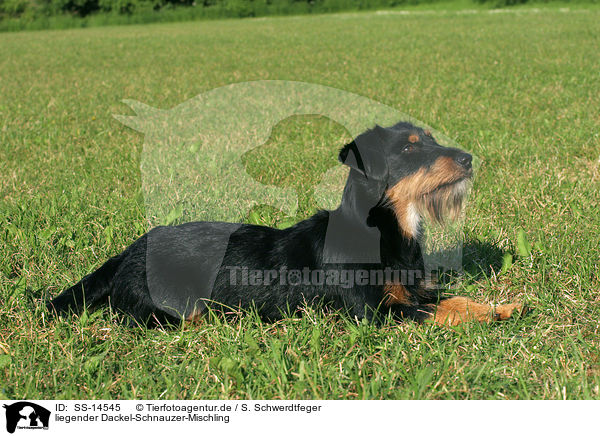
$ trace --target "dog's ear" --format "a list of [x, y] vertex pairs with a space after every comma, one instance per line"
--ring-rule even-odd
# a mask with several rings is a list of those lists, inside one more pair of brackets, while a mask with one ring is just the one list
[[357, 146], [355, 140], [350, 143], [345, 145], [340, 151], [338, 158], [340, 162], [358, 171], [362, 174], [365, 174], [365, 168]]
[[383, 150], [382, 143], [385, 138], [385, 129], [377, 125], [374, 129], [370, 130], [360, 135], [353, 141], [343, 147], [340, 151], [338, 158], [340, 162], [356, 170], [368, 179], [372, 179], [383, 180], [387, 174], [387, 166]]

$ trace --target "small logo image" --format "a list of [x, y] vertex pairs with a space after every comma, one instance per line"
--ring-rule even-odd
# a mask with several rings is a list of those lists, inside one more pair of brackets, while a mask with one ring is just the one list
[[3, 406], [6, 410], [6, 428], [9, 433], [14, 433], [16, 429], [48, 429], [49, 421], [51, 412], [43, 407], [31, 402], [23, 401]]

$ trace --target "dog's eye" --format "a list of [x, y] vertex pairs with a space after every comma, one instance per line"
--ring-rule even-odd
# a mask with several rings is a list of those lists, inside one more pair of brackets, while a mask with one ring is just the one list
[[410, 144], [407, 145], [403, 147], [402, 152], [410, 152], [414, 150], [414, 146]]

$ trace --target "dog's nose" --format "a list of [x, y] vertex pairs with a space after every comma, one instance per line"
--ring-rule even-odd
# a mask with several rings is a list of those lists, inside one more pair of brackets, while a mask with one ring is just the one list
[[472, 155], [471, 155], [467, 153], [460, 153], [459, 155], [455, 157], [455, 161], [462, 166], [467, 169], [470, 169], [472, 164]]

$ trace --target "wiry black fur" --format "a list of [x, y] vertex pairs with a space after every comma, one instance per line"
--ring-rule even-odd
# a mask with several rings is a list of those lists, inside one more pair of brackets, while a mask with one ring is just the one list
[[[230, 284], [230, 266], [261, 270], [280, 270], [283, 266], [289, 270], [317, 269], [380, 270], [385, 269], [423, 271], [424, 267], [420, 247], [417, 238], [407, 238], [402, 232], [396, 215], [386, 200], [386, 190], [421, 168], [430, 166], [441, 156], [450, 157], [470, 172], [471, 156], [459, 150], [440, 146], [429, 133], [408, 123], [400, 123], [390, 128], [375, 127], [341, 149], [340, 160], [351, 167], [340, 207], [333, 211], [321, 211], [310, 218], [286, 229], [281, 230], [257, 225], [243, 225], [231, 234], [210, 298], [212, 307], [256, 308], [261, 317], [270, 320], [278, 319], [289, 309], [295, 310], [308, 302], [319, 301], [338, 309], [347, 310], [350, 316], [371, 318], [376, 312], [391, 311], [394, 315], [420, 320], [426, 315], [420, 309], [438, 299], [437, 293], [424, 288], [421, 282], [404, 284], [410, 296], [404, 304], [384, 305], [385, 295], [383, 284], [356, 285], [349, 289], [339, 285], [281, 285], [276, 278], [272, 284], [255, 285]], [[174, 247], [192, 244], [195, 237], [201, 243], [214, 223], [194, 222], [176, 226], [155, 228], [137, 240], [122, 253], [110, 259], [101, 267], [48, 303], [48, 308], [60, 313], [81, 311], [84, 305], [91, 308], [107, 303], [113, 308], [128, 314], [141, 323], [167, 322], [176, 323], [182, 320], [154, 302], [147, 285], [147, 244], [150, 237], [158, 236]], [[382, 237], [377, 241], [380, 259], [377, 263], [356, 263], [351, 261], [353, 252], [363, 250], [361, 236], [372, 234], [376, 228]], [[338, 238], [329, 249], [329, 264], [324, 257], [324, 247], [330, 219], [341, 231], [342, 239]], [[182, 271], [194, 269], [194, 256], [182, 256], [176, 260]], [[178, 298], [175, 286], [183, 285], [174, 283], [164, 288], [165, 295]], [[417, 133], [419, 143], [409, 142], [409, 135]], [[191, 313], [191, 309], [181, 316], [186, 319]], [[188, 286], [195, 286], [190, 276]]]

